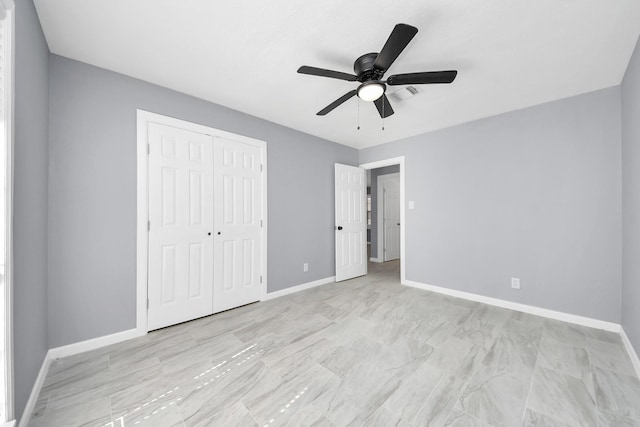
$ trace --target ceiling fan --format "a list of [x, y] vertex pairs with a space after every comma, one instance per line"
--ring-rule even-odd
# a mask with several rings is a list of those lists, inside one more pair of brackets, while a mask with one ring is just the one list
[[354, 62], [354, 69], [355, 75], [347, 73], [308, 66], [301, 66], [297, 71], [298, 73], [332, 78], [361, 83], [359, 87], [345, 94], [318, 112], [317, 115], [324, 116], [357, 94], [361, 100], [374, 102], [381, 117], [385, 118], [395, 113], [385, 93], [386, 85], [433, 84], [452, 83], [458, 72], [454, 70], [444, 71], [407, 73], [389, 76], [386, 80], [382, 80], [385, 73], [418, 32], [418, 28], [405, 24], [397, 24], [383, 47], [380, 53], [368, 53], [361, 56]]

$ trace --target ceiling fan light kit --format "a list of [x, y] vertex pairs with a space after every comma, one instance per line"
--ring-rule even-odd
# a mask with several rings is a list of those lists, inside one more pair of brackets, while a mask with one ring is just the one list
[[378, 99], [383, 95], [386, 90], [386, 85], [378, 81], [369, 81], [362, 84], [358, 87], [357, 92], [358, 97], [364, 101], [372, 102]]
[[374, 103], [382, 119], [395, 113], [385, 93], [387, 85], [449, 84], [453, 82], [457, 75], [457, 71], [453, 70], [445, 71], [409, 73], [389, 76], [386, 81], [382, 80], [385, 73], [418, 32], [418, 28], [405, 24], [397, 24], [382, 49], [379, 53], [368, 53], [361, 56], [354, 62], [354, 74], [347, 73], [308, 66], [302, 66], [298, 69], [298, 73], [362, 83], [358, 88], [347, 93], [339, 98], [317, 113], [317, 115], [324, 116], [351, 98], [356, 95], [362, 100]]

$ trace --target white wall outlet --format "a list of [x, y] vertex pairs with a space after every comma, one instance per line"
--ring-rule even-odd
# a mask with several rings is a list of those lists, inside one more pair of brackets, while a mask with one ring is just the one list
[[409, 201], [408, 204], [408, 209], [412, 210], [415, 209], [415, 205], [414, 201]]
[[309, 270], [309, 263], [304, 263], [303, 266], [303, 270], [304, 272], [308, 272]]
[[520, 289], [520, 279], [518, 278], [511, 278], [511, 287], [514, 289]]

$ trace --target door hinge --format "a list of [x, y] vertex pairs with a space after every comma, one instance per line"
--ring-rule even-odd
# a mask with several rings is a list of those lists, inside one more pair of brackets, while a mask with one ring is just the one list
[[150, 231], [150, 220], [148, 220], [148, 231]]
[[260, 223], [260, 227], [263, 227], [263, 220], [261, 220]]
[[261, 274], [260, 279], [260, 283], [264, 282], [263, 281], [263, 278]]
[[147, 309], [149, 309], [149, 307], [150, 303], [149, 298], [147, 298]]
[[150, 144], [147, 144], [147, 153], [149, 156], [150, 152]]
[[263, 169], [263, 164], [260, 164], [260, 170], [262, 173]]

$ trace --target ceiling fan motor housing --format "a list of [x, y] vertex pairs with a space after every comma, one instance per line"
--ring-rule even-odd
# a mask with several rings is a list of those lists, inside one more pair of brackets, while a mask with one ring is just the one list
[[379, 53], [368, 53], [359, 57], [354, 63], [354, 71], [357, 76], [357, 81], [363, 82], [373, 80], [380, 80], [386, 70], [379, 70], [374, 67], [374, 63]]

